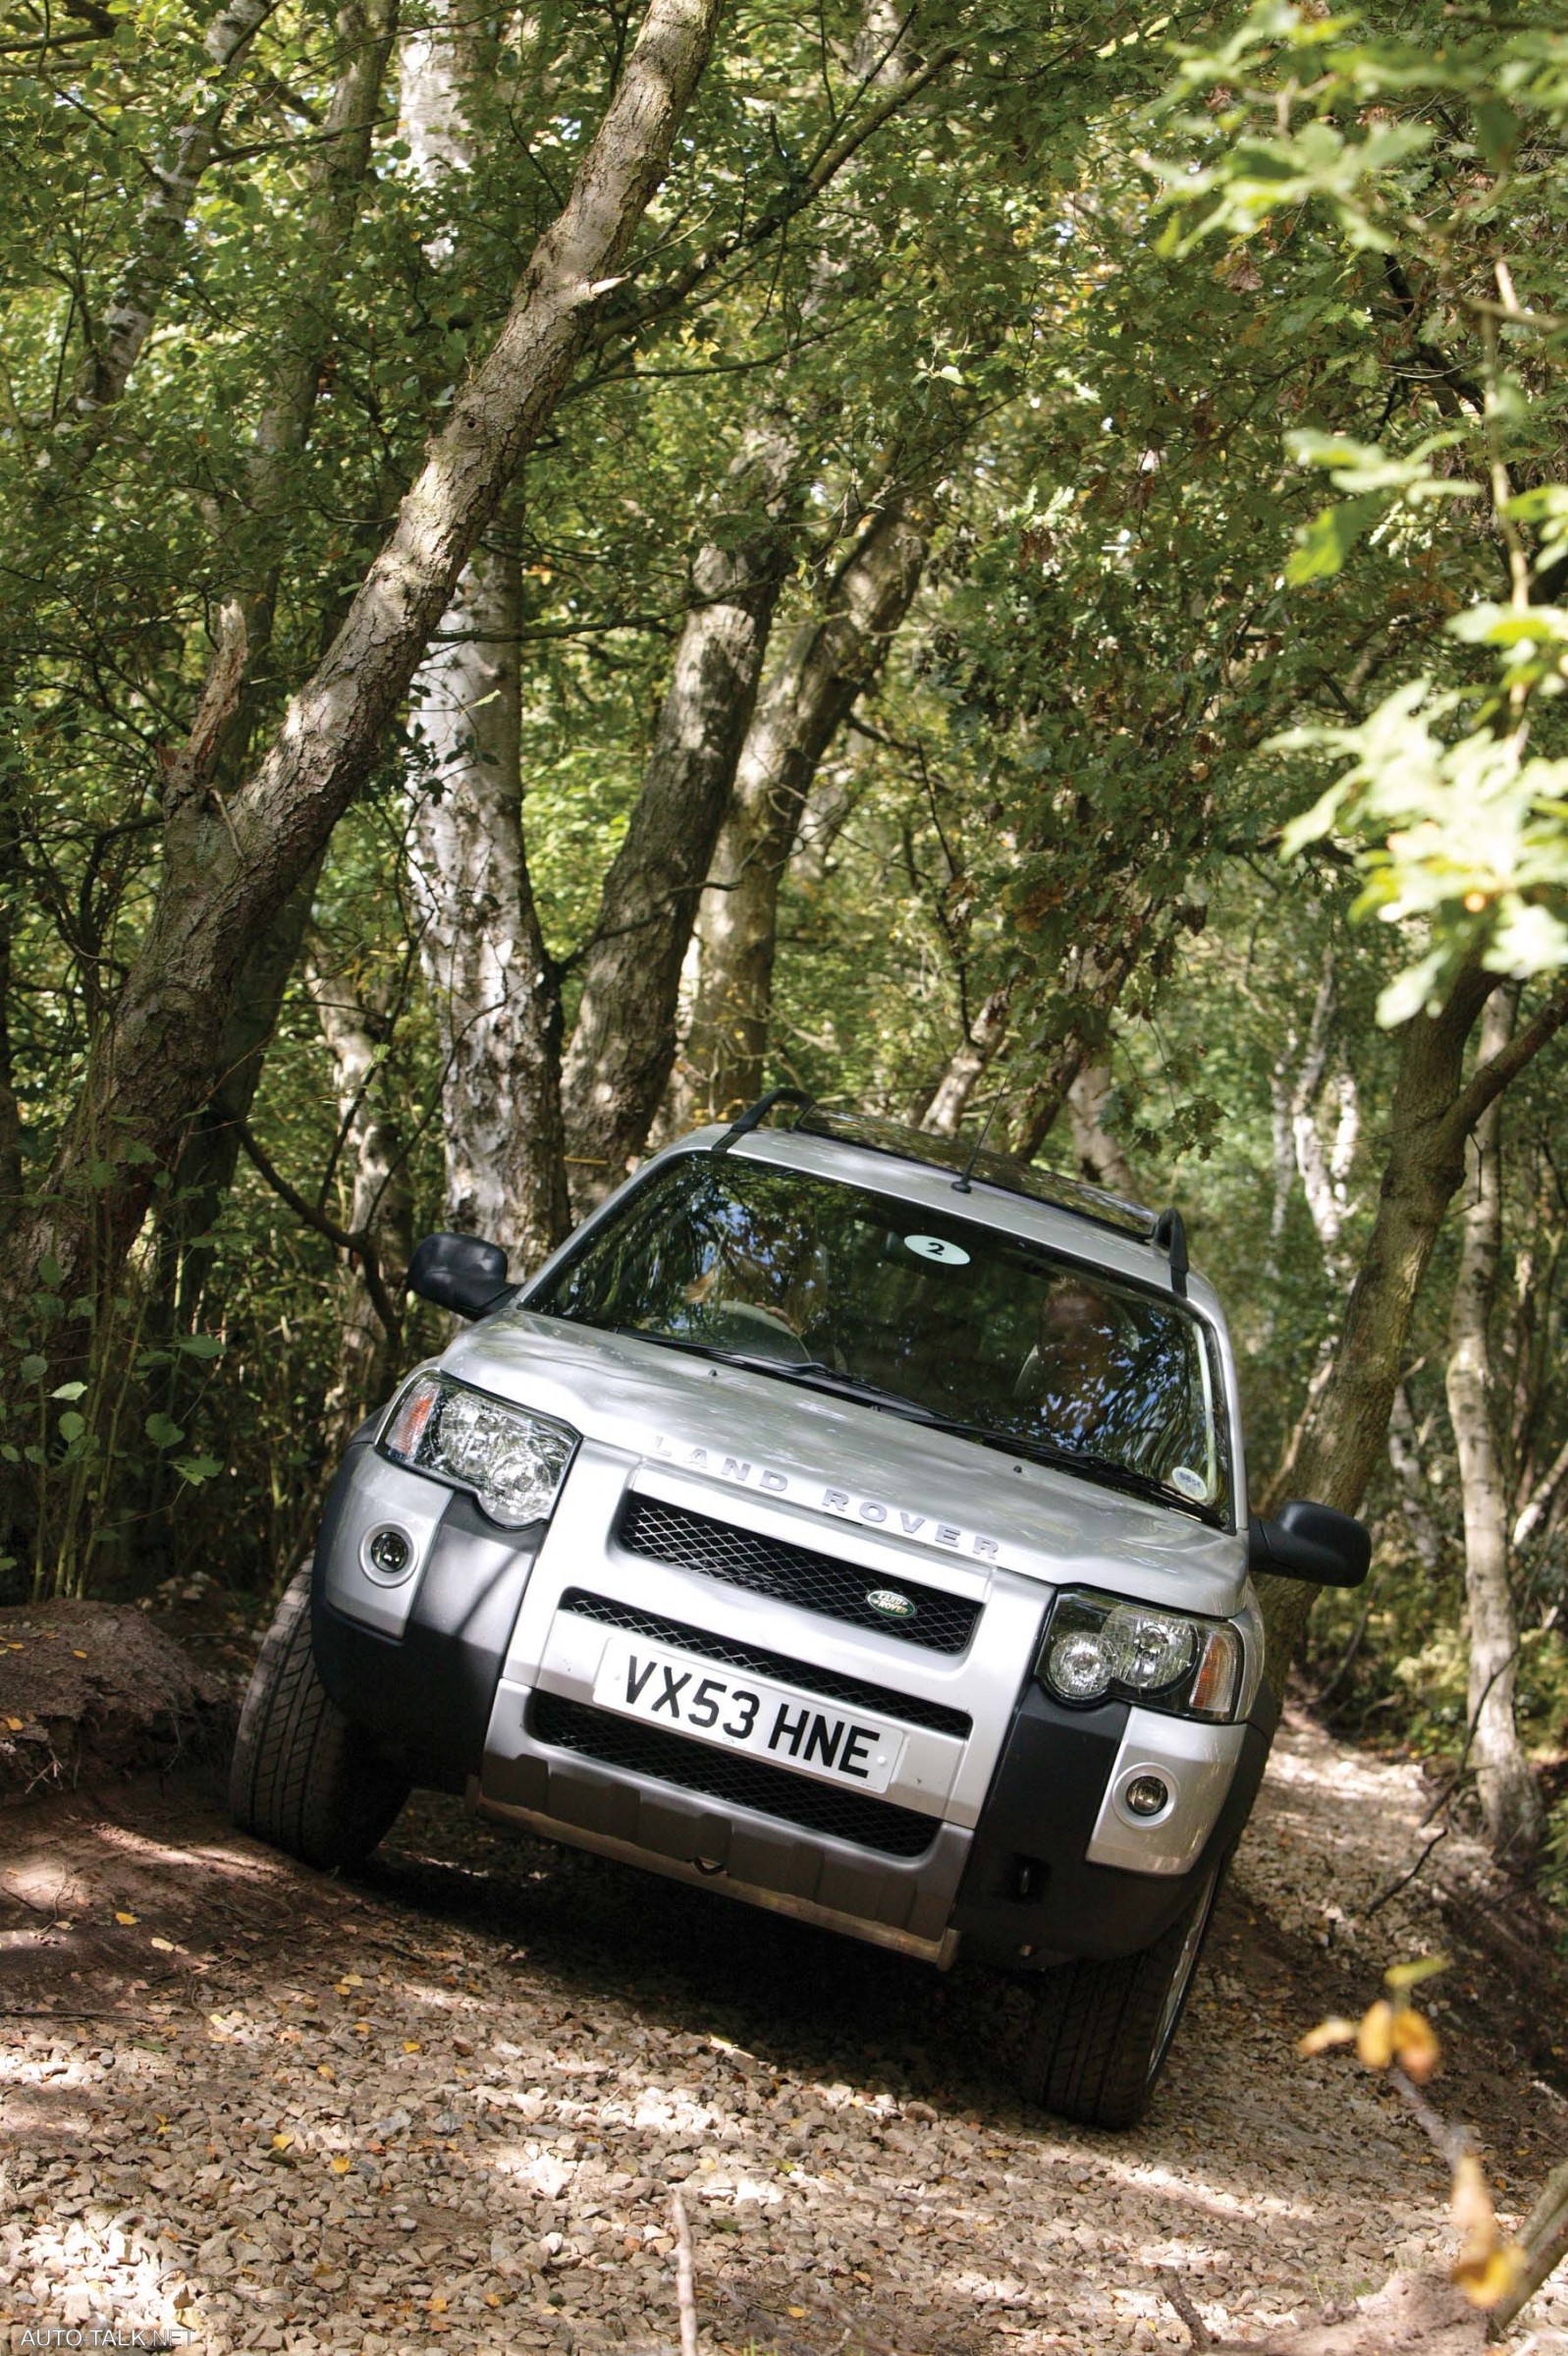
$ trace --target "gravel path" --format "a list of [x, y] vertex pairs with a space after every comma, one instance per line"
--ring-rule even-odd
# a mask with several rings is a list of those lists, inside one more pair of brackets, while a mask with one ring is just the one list
[[[0, 2307], [19, 2350], [44, 2326], [184, 2327], [200, 2349], [559, 2351], [671, 2349], [676, 2336], [669, 2190], [682, 2183], [693, 2225], [704, 2348], [877, 2356], [1075, 2356], [1194, 2344], [1164, 2287], [1171, 2277], [1209, 2332], [1245, 2338], [1354, 2299], [1400, 2267], [1441, 2269], [1451, 2252], [1443, 2173], [1390, 2095], [1340, 2055], [1302, 2064], [1293, 2042], [1321, 2013], [1369, 2001], [1385, 1962], [1441, 1945], [1456, 1954], [1436, 2006], [1453, 2060], [1436, 2098], [1478, 2127], [1503, 2209], [1523, 2208], [1568, 2137], [1561, 1983], [1467, 1840], [1450, 1835], [1407, 1890], [1368, 1912], [1422, 1851], [1428, 1796], [1414, 1768], [1373, 1761], [1301, 1723], [1285, 1729], [1152, 2117], [1123, 2138], [1077, 2132], [1023, 2110], [1008, 2084], [1009, 1996], [977, 1974], [949, 1977], [610, 1865], [507, 1837], [431, 1799], [408, 1810], [372, 1871], [351, 1886], [305, 1873], [233, 1834], [209, 1795], [147, 1783], [12, 1812], [0, 1822], [4, 2172], [0, 2177]], [[1568, 2284], [1535, 2306], [1519, 2347], [1568, 2349]]]

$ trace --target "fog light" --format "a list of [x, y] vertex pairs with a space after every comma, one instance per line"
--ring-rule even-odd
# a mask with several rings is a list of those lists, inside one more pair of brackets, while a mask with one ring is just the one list
[[1144, 1774], [1134, 1778], [1126, 1786], [1123, 1795], [1124, 1806], [1131, 1815], [1146, 1820], [1160, 1816], [1168, 1804], [1170, 1795], [1167, 1784], [1156, 1774]]
[[387, 1579], [399, 1579], [406, 1573], [412, 1562], [412, 1547], [406, 1533], [395, 1527], [387, 1526], [376, 1530], [367, 1543], [366, 1556], [369, 1566]]

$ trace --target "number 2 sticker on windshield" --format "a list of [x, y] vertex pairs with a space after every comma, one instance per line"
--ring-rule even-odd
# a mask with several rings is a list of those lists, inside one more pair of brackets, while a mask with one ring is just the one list
[[967, 1265], [971, 1255], [957, 1244], [941, 1237], [922, 1234], [914, 1234], [903, 1237], [905, 1247], [921, 1258], [952, 1265]]

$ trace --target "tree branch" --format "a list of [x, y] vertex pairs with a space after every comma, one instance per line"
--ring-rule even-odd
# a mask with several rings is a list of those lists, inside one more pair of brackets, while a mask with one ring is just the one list
[[1477, 1068], [1455, 1102], [1451, 1118], [1463, 1135], [1468, 1135], [1487, 1109], [1568, 1019], [1568, 986], [1546, 1001], [1523, 1029], [1516, 1032], [1505, 1046]]
[[233, 1125], [242, 1147], [257, 1173], [302, 1223], [358, 1263], [371, 1304], [390, 1341], [395, 1343], [401, 1340], [402, 1320], [387, 1288], [374, 1237], [361, 1231], [347, 1231], [312, 1205], [277, 1169], [244, 1121], [236, 1121]]

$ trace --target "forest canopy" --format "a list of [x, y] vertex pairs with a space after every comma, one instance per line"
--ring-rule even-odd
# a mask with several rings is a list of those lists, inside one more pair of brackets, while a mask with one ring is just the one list
[[337, 1448], [438, 1331], [402, 1286], [413, 1240], [443, 1226], [485, 1233], [529, 1269], [655, 1144], [781, 1084], [1076, 1171], [1143, 1202], [1179, 1202], [1239, 1341], [1255, 1508], [1296, 1494], [1366, 1513], [1378, 1542], [1372, 1586], [1317, 1615], [1302, 1671], [1327, 1706], [1449, 1755], [1503, 1855], [1568, 1875], [1568, 1402], [1561, 1380], [1568, 1187], [1558, 1118], [1568, 958], [1568, 486], [1562, 453], [1568, 38], [1546, 6], [1137, 8], [688, 0], [512, 12], [470, 1], [19, 0], [0, 45], [5, 551], [0, 567], [0, 1485], [7, 1594], [273, 1593], [307, 1547]]

